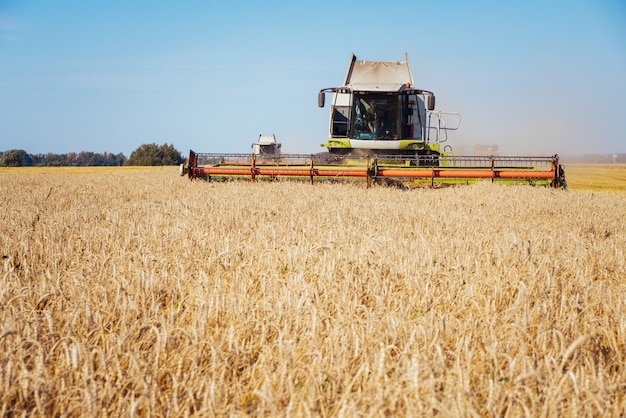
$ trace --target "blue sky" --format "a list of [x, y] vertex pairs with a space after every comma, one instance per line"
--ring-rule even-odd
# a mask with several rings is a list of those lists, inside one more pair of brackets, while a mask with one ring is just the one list
[[461, 128], [450, 137], [449, 145], [497, 144], [505, 154], [555, 154], [626, 152], [626, 3], [620, 0], [522, 1], [297, 1], [88, 1], [0, 0], [0, 151], [17, 148], [32, 153], [85, 151], [123, 153], [127, 156], [142, 143], [171, 143], [186, 155], [189, 149], [204, 152], [248, 152], [260, 134], [275, 134], [286, 152], [318, 153], [328, 133], [328, 108], [316, 107], [319, 89], [341, 85], [352, 51], [360, 59], [401, 61], [408, 52], [417, 87], [436, 92], [438, 109], [462, 113]]

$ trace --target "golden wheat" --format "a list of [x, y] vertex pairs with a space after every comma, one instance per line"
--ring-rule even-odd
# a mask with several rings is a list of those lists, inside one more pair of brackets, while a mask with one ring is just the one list
[[626, 194], [566, 191], [485, 183], [454, 188], [405, 190], [349, 184], [309, 184], [289, 182], [191, 182], [168, 170], [0, 174], [0, 254], [3, 258], [0, 288], [0, 415], [183, 416], [285, 415], [290, 416], [430, 416], [438, 413], [447, 416], [616, 416], [626, 412], [626, 254]]
[[593, 190], [626, 191], [626, 164], [573, 164], [565, 166], [566, 176], [568, 187], [573, 190]]

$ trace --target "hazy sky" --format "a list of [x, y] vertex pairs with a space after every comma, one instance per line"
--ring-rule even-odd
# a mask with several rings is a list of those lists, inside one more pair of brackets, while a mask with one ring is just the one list
[[88, 1], [0, 0], [0, 151], [17, 148], [32, 153], [84, 151], [123, 153], [127, 155], [143, 143], [171, 143], [186, 155], [189, 149], [202, 152], [248, 152], [260, 134], [275, 134], [286, 152], [315, 153], [328, 136], [328, 108], [317, 108], [317, 91], [341, 84], [352, 52], [360, 59], [402, 61], [408, 52], [417, 87], [436, 92], [438, 109], [462, 113], [461, 128], [449, 138], [449, 145], [498, 144], [503, 152], [519, 154], [626, 153], [626, 4], [623, 0], [431, 1], [270, 1]]

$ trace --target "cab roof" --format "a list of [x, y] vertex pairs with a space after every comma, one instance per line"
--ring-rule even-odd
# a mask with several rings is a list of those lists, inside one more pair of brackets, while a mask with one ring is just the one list
[[371, 61], [357, 60], [356, 56], [352, 54], [345, 80], [344, 85], [349, 87], [354, 91], [381, 92], [394, 92], [413, 87], [414, 83], [409, 61], [408, 54], [405, 54], [405, 61]]

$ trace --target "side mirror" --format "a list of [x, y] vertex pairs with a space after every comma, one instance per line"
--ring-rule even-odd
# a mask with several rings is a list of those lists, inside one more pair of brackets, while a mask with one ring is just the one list
[[432, 94], [431, 93], [428, 97], [428, 109], [429, 111], [433, 111], [435, 108], [435, 96]]
[[318, 107], [323, 108], [325, 104], [325, 94], [322, 90], [318, 95]]

